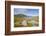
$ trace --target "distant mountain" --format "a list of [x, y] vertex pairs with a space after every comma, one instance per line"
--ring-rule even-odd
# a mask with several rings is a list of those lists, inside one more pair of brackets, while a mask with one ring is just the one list
[[30, 18], [34, 17], [34, 18], [39, 16], [29, 16], [22, 14], [18, 14], [13, 16], [17, 17], [21, 17], [20, 18], [26, 17], [24, 18]]
[[22, 14], [18, 14], [13, 16], [20, 17], [28, 17], [26, 15]]

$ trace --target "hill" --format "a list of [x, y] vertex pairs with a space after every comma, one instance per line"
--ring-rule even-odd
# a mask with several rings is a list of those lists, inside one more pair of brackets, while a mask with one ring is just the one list
[[26, 15], [22, 14], [18, 14], [13, 16], [17, 17], [28, 17]]

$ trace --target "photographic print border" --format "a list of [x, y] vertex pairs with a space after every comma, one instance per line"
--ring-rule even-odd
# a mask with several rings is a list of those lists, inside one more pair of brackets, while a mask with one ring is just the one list
[[[13, 1], [5, 1], [5, 35], [12, 35], [23, 34], [27, 34], [40, 33], [44, 33], [45, 31], [45, 4], [43, 3], [29, 2], [25, 2]], [[33, 6], [41, 6], [42, 8], [42, 30], [34, 30], [30, 31], [32, 30], [28, 31], [18, 31], [12, 32], [10, 31], [11, 27], [11, 22], [10, 24], [11, 20], [10, 17], [11, 19], [11, 11], [10, 6], [12, 5], [20, 5]]]
[[[22, 5], [11, 5], [11, 31], [42, 30], [41, 26], [42, 27], [42, 7], [41, 6], [22, 6]], [[17, 27], [16, 28], [14, 27], [14, 20], [13, 19], [14, 19], [14, 8], [23, 8], [23, 9], [38, 9], [38, 12], [39, 14], [37, 16], [39, 16], [39, 26], [36, 27], [33, 24], [32, 27], [19, 27], [18, 28]], [[29, 14], [27, 18], [25, 18], [26, 20], [23, 21], [26, 21], [26, 25], [28, 23], [28, 21], [30, 21], [31, 22], [30, 20], [26, 21], [27, 20], [27, 18], [29, 19]], [[18, 11], [20, 10], [22, 16], [22, 10], [19, 9]], [[31, 11], [26, 14], [30, 13], [30, 15], [32, 16], [31, 14]], [[25, 13], [25, 12], [23, 12], [25, 16], [26, 15], [27, 16]], [[35, 22], [37, 21], [34, 18]], [[33, 16], [36, 16], [36, 15], [33, 15]], [[25, 10], [23, 10], [23, 11], [25, 11]], [[27, 10], [26, 11], [27, 12]], [[19, 16], [18, 17], [19, 18]], [[22, 22], [22, 20], [21, 21]], [[28, 25], [29, 26], [29, 24]], [[17, 11], [16, 12], [17, 12]], [[33, 14], [34, 14], [34, 13]], [[36, 13], [35, 13], [36, 14]], [[30, 18], [31, 19], [31, 18]], [[18, 20], [19, 21], [19, 20]], [[37, 20], [38, 21], [38, 20]], [[31, 24], [31, 23], [30, 23]], [[34, 26], [34, 27], [33, 26]], [[25, 29], [26, 28], [26, 29]]]

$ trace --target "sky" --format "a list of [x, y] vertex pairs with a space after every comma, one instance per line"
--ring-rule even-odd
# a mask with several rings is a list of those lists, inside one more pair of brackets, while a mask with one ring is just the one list
[[39, 14], [39, 9], [31, 9], [19, 8], [14, 8], [14, 15], [21, 14], [23, 14], [29, 16], [38, 16]]

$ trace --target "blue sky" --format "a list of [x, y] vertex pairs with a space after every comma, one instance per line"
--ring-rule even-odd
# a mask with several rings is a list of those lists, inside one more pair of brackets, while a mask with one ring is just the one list
[[39, 14], [39, 9], [31, 9], [19, 8], [14, 8], [14, 15], [21, 14], [23, 14], [29, 16], [38, 16]]

